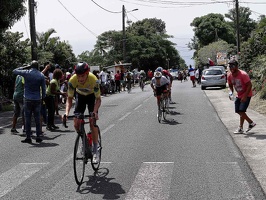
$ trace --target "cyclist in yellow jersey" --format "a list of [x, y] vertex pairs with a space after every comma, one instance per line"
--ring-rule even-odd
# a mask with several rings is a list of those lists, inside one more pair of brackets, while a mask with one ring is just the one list
[[[93, 112], [95, 119], [98, 120], [98, 111], [101, 104], [101, 99], [99, 82], [97, 78], [94, 74], [89, 72], [91, 70], [86, 62], [81, 62], [76, 65], [75, 70], [75, 74], [69, 79], [68, 86], [68, 95], [66, 105], [66, 111], [65, 115], [68, 116], [71, 108], [74, 95], [75, 94], [76, 101], [74, 113], [84, 113], [86, 109], [86, 104], [90, 113]], [[98, 129], [94, 127], [93, 120], [89, 119], [90, 123], [90, 127], [92, 131], [92, 137], [94, 145], [93, 152], [93, 162], [96, 163], [98, 162], [98, 153], [97, 149], [98, 135]], [[79, 127], [78, 120], [74, 117], [74, 126], [77, 132], [79, 131]]]

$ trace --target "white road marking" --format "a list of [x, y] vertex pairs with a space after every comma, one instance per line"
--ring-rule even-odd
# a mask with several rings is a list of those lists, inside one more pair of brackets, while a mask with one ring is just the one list
[[56, 172], [60, 170], [60, 168], [61, 168], [68, 162], [73, 158], [73, 154], [72, 154], [68, 156], [65, 160], [54, 166], [48, 170], [49, 171], [40, 177], [43, 178], [47, 178], [54, 174]]
[[5, 195], [19, 185], [24, 181], [30, 177], [41, 169], [42, 169], [44, 165], [49, 164], [47, 163], [21, 163], [4, 173], [0, 176], [0, 198]]
[[135, 108], [133, 109], [136, 110], [142, 106], [143, 105], [140, 105]]
[[124, 119], [129, 115], [132, 113], [130, 112], [127, 113], [122, 117], [118, 120], [120, 121]]
[[140, 200], [145, 199], [150, 200], [154, 199], [167, 200], [169, 199], [171, 181], [174, 164], [173, 162], [144, 162], [141, 166], [137, 175], [125, 199], [128, 200]]
[[9, 125], [1, 126], [0, 129], [2, 129], [13, 125], [11, 124], [7, 124]]
[[116, 125], [114, 124], [112, 124], [110, 125], [102, 131], [101, 129], [100, 133], [101, 131], [101, 136], [102, 136], [109, 130], [114, 126]]

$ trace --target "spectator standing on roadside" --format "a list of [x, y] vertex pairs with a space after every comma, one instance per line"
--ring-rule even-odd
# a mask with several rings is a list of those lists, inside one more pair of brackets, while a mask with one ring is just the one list
[[235, 88], [237, 95], [237, 96], [235, 100], [235, 112], [239, 114], [240, 118], [240, 123], [238, 129], [233, 133], [244, 133], [243, 128], [244, 121], [246, 120], [249, 124], [248, 129], [247, 127], [246, 132], [250, 131], [252, 128], [256, 126], [256, 122], [255, 124], [247, 115], [246, 112], [250, 102], [252, 95], [252, 84], [250, 78], [248, 74], [242, 70], [238, 69], [238, 62], [234, 59], [233, 59], [228, 62], [229, 66], [230, 72], [228, 76], [228, 84], [231, 91], [229, 93], [229, 98], [232, 98], [233, 93]]
[[13, 116], [12, 125], [11, 133], [19, 133], [16, 129], [17, 119], [20, 115], [21, 113], [23, 126], [22, 128], [24, 132], [25, 124], [24, 112], [23, 103], [24, 85], [24, 78], [20, 75], [18, 75], [16, 76], [15, 85], [13, 97], [14, 105], [14, 112]]
[[122, 89], [121, 87], [121, 91], [125, 91], [125, 83], [124, 78], [125, 74], [124, 71], [121, 70], [120, 77], [120, 82]]
[[121, 89], [120, 86], [121, 82], [120, 84], [121, 75], [119, 70], [117, 70], [117, 73], [115, 75], [115, 87], [116, 87], [115, 91], [120, 93]]
[[101, 86], [100, 84], [101, 89], [101, 93], [102, 95], [106, 95], [107, 91], [106, 90], [106, 86], [107, 76], [106, 69], [103, 69], [99, 74], [99, 78], [101, 82]]
[[49, 85], [46, 91], [46, 104], [48, 111], [48, 120], [46, 129], [51, 131], [52, 130], [60, 128], [54, 124], [55, 110], [55, 99], [57, 95], [66, 95], [66, 92], [61, 92], [60, 89], [60, 79], [62, 78], [63, 74], [62, 70], [58, 68], [54, 70], [53, 75], [53, 79], [51, 80]]
[[196, 87], [195, 78], [195, 70], [190, 64], [190, 67], [188, 71], [189, 72], [190, 80], [192, 81], [193, 87]]
[[26, 135], [26, 139], [21, 141], [23, 143], [32, 143], [31, 136], [31, 122], [32, 112], [34, 115], [36, 127], [36, 142], [40, 143], [42, 140], [40, 137], [42, 133], [41, 130], [40, 116], [41, 110], [41, 103], [46, 94], [45, 93], [46, 89], [45, 82], [45, 78], [43, 74], [38, 70], [39, 66], [38, 62], [34, 60], [29, 67], [22, 67], [14, 69], [13, 72], [14, 74], [23, 76], [25, 81], [24, 98], [24, 105], [25, 121]]

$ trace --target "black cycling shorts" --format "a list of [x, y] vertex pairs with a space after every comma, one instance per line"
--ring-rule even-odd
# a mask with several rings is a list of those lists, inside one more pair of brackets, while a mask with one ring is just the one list
[[86, 109], [86, 104], [89, 112], [93, 112], [95, 103], [95, 97], [94, 93], [90, 94], [86, 96], [82, 95], [78, 93], [76, 93], [76, 98], [75, 109], [74, 113], [84, 113]]
[[156, 87], [156, 96], [161, 96], [161, 95], [165, 89], [166, 91], [167, 89], [167, 85], [162, 85], [164, 86]]

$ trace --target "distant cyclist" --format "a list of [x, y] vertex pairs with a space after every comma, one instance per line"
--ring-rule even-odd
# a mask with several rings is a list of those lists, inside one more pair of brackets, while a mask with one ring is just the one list
[[146, 74], [144, 70], [141, 70], [139, 76], [139, 86], [142, 87], [142, 84], [144, 88], [146, 78]]
[[170, 82], [169, 87], [169, 91], [168, 96], [171, 104], [172, 101], [171, 94], [171, 89], [173, 80], [173, 76], [170, 74], [168, 70], [163, 69], [162, 72], [163, 76], [164, 76], [168, 79], [169, 79]]
[[[89, 113], [93, 113], [96, 120], [98, 120], [98, 111], [101, 104], [101, 99], [99, 82], [97, 78], [94, 74], [89, 72], [90, 68], [86, 62], [81, 62], [76, 65], [75, 70], [75, 74], [69, 79], [68, 86], [68, 94], [66, 106], [66, 114], [65, 112], [66, 118], [69, 114], [70, 110], [72, 106], [72, 102], [74, 94], [76, 90], [76, 101], [74, 113], [84, 113], [87, 105]], [[97, 151], [98, 145], [98, 129], [94, 127], [94, 123], [91, 117], [89, 119], [90, 123], [90, 127], [92, 131], [93, 147], [93, 163], [98, 163], [99, 158], [98, 149]], [[74, 118], [74, 126], [77, 132], [79, 132], [79, 126], [77, 118]]]
[[151, 81], [151, 87], [153, 90], [157, 98], [157, 103], [159, 109], [160, 107], [159, 108], [160, 103], [161, 95], [163, 92], [163, 91], [167, 90], [167, 91], [169, 90], [170, 80], [168, 79], [164, 76], [162, 74], [160, 71], [155, 71], [154, 74], [154, 76]]
[[125, 77], [126, 87], [128, 91], [129, 93], [131, 89], [131, 85], [133, 78], [133, 77], [132, 73], [128, 70], [125, 74]]

